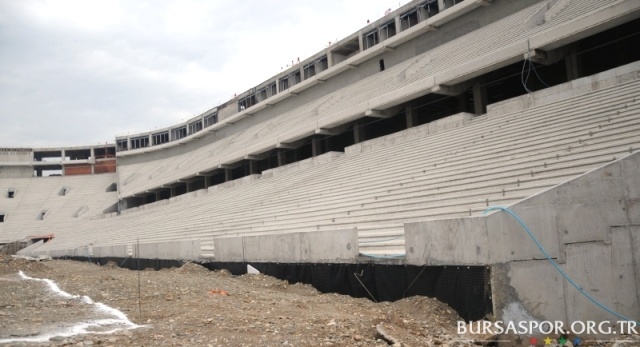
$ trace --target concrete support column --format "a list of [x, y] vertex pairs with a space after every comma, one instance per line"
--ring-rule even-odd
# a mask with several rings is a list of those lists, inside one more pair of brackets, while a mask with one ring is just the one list
[[444, 10], [445, 10], [445, 4], [444, 0], [438, 0], [438, 7], [440, 12]]
[[277, 153], [277, 161], [278, 167], [285, 165], [285, 152], [280, 151], [280, 152]]
[[363, 36], [362, 32], [359, 32], [358, 34], [359, 50], [361, 53], [364, 49]]
[[581, 74], [580, 64], [578, 56], [572, 52], [565, 57], [565, 65], [567, 73], [567, 80], [570, 81], [580, 78]]
[[331, 68], [334, 64], [333, 53], [328, 49], [326, 50], [327, 62], [328, 68]]
[[399, 16], [395, 16], [394, 21], [395, 21], [396, 35], [402, 31], [401, 22], [400, 16], [398, 15]]
[[187, 193], [191, 192], [193, 187], [193, 183], [191, 182], [187, 182], [185, 183], [186, 187], [186, 191]]
[[211, 187], [211, 183], [212, 177], [210, 176], [204, 176], [204, 188], [207, 189], [210, 185]]
[[171, 187], [170, 190], [170, 197], [174, 197], [178, 195], [177, 192], [177, 188], [175, 187]]
[[90, 156], [91, 160], [89, 160], [93, 162], [94, 163], [90, 164], [91, 166], [91, 173], [92, 175], [95, 174], [95, 162], [96, 164], [95, 150], [94, 148], [90, 148]]
[[257, 161], [253, 160], [250, 160], [249, 163], [249, 174], [257, 174], [258, 169], [258, 165]]
[[127, 137], [126, 142], [127, 140], [127, 149], [130, 150], [132, 149], [131, 144], [131, 137]]
[[407, 129], [415, 126], [416, 121], [415, 123], [414, 114], [412, 108], [408, 107], [405, 109], [406, 121], [406, 127]]
[[160, 201], [161, 199], [161, 191], [156, 191], [155, 193], [155, 197], [156, 201]]
[[316, 157], [316, 156], [320, 155], [321, 147], [320, 149], [321, 142], [320, 144], [320, 139], [314, 138], [313, 137], [311, 141], [312, 149], [312, 157]]
[[66, 153], [64, 149], [62, 149], [61, 152], [61, 175], [64, 176], [65, 176], [65, 168], [64, 164], [63, 164], [66, 158]]
[[487, 98], [486, 87], [480, 85], [480, 83], [475, 83], [473, 86], [474, 111], [475, 115], [480, 115], [486, 112]]
[[354, 126], [353, 130], [354, 132], [354, 144], [360, 143], [361, 142], [365, 140], [364, 136], [365, 136], [363, 127], [358, 123], [357, 122]]
[[149, 147], [153, 146], [153, 138], [151, 132], [149, 135]]
[[232, 179], [232, 170], [230, 169], [224, 169], [225, 171], [225, 182], [231, 181]]

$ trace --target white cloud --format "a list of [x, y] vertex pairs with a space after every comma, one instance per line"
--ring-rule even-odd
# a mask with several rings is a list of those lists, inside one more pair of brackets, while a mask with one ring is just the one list
[[345, 36], [364, 26], [367, 20], [381, 17], [386, 9], [399, 4], [387, 0], [353, 1], [300, 1], [270, 0], [250, 2], [242, 1], [187, 1], [49, 0], [0, 0], [0, 142], [0, 146], [48, 146], [88, 144], [114, 140], [115, 135], [151, 130], [172, 125], [221, 103], [275, 75], [292, 60], [303, 59], [325, 48], [326, 43]]

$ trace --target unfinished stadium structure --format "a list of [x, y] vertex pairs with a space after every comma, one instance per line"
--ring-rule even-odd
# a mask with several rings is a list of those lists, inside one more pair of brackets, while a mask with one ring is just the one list
[[[138, 258], [150, 265], [184, 259], [242, 274], [248, 264], [270, 275], [314, 284], [318, 289], [384, 300], [419, 294], [439, 297], [470, 321], [488, 316], [510, 322], [528, 319], [570, 322], [578, 320], [611, 321], [640, 318], [640, 52], [637, 47], [640, 24], [639, 0], [414, 0], [221, 105], [187, 121], [167, 128], [117, 138], [110, 145], [67, 148], [0, 148], [0, 244], [23, 243], [20, 254], [98, 260]], [[62, 173], [43, 178], [50, 169]]]

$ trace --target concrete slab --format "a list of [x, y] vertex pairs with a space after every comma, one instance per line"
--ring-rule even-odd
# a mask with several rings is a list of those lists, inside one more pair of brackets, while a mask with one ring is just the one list
[[[516, 260], [544, 259], [544, 255], [526, 232], [513, 217], [503, 212], [498, 212], [487, 217], [487, 228], [490, 241], [490, 263], [501, 263]], [[533, 206], [529, 207], [517, 205], [511, 209], [522, 219], [553, 259], [560, 256], [560, 247], [558, 234], [556, 226], [556, 212], [554, 208], [549, 206]]]
[[[568, 275], [590, 295], [606, 306], [616, 309], [618, 305], [616, 304], [617, 282], [612, 270], [612, 247], [601, 242], [590, 242], [588, 243], [570, 244], [566, 246], [566, 252], [567, 262], [563, 266]], [[565, 282], [567, 317], [569, 322], [590, 320], [599, 321], [615, 321], [616, 317], [612, 316], [596, 306], [569, 284]]]
[[580, 204], [558, 207], [556, 211], [557, 217], [557, 228], [563, 243], [570, 243], [594, 241], [609, 241], [609, 226], [626, 224], [627, 218], [624, 201], [617, 200], [615, 201], [608, 201], [587, 205]]
[[[625, 227], [611, 227], [612, 273], [616, 285], [615, 300], [615, 309], [626, 316], [635, 318], [636, 320], [640, 318], [640, 291], [638, 290], [635, 265], [634, 258], [635, 253], [640, 249], [631, 247], [633, 244], [631, 234], [631, 228]], [[637, 232], [639, 228], [635, 227], [633, 232]]]
[[483, 265], [489, 263], [489, 241], [485, 219], [480, 217], [464, 218], [437, 220], [405, 224], [405, 236], [406, 260], [408, 264], [423, 265]]
[[245, 261], [268, 262], [288, 262], [299, 263], [301, 258], [300, 241], [300, 233], [292, 233], [290, 234], [269, 235], [259, 236], [252, 236], [244, 237], [244, 253]]
[[239, 261], [244, 261], [243, 241], [241, 237], [231, 237], [229, 238], [215, 238], [214, 243], [215, 257], [216, 261], [226, 261], [230, 262]]
[[633, 160], [633, 158], [628, 158], [623, 160], [622, 161], [622, 173], [624, 185], [624, 189], [627, 195], [627, 199], [640, 199], [640, 160]]
[[139, 252], [138, 256], [141, 258], [154, 259], [177, 259], [194, 260], [200, 258], [200, 242], [196, 240], [186, 240], [184, 241], [177, 241], [140, 244], [139, 247]]
[[326, 262], [331, 263], [350, 262], [357, 258], [359, 253], [358, 242], [358, 234], [357, 229], [353, 228], [352, 229], [321, 231], [305, 233], [300, 233], [300, 260], [304, 262]]
[[546, 260], [532, 260], [530, 261], [513, 262], [509, 264], [509, 270], [508, 274], [511, 286], [518, 294], [521, 304], [537, 319], [555, 321], [557, 320], [566, 322], [567, 318], [566, 313], [564, 279], [556, 269]]

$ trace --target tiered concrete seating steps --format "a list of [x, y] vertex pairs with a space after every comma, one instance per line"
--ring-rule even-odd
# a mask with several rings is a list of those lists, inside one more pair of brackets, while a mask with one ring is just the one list
[[[492, 52], [496, 49], [525, 38], [529, 33], [522, 24], [539, 6], [541, 2], [435, 48], [414, 58], [387, 68], [385, 71], [378, 73], [311, 102], [274, 117], [265, 124], [256, 124], [234, 134], [207, 144], [203, 144], [186, 153], [168, 155], [162, 151], [138, 155], [148, 157], [144, 160], [124, 159], [119, 167], [122, 185], [121, 194], [125, 197], [167, 184], [190, 175], [209, 170], [217, 165], [218, 160], [233, 156], [245, 149], [263, 144], [268, 147], [280, 141], [286, 141], [289, 134], [313, 132], [319, 119], [329, 119], [358, 105], [412, 83], [423, 80], [440, 72], [445, 71]], [[543, 25], [539, 30], [548, 27]]]
[[404, 247], [400, 224], [429, 219], [477, 215], [490, 205], [507, 205], [565, 181], [610, 161], [628, 154], [640, 147], [640, 81], [633, 81], [565, 100], [501, 116], [482, 116], [461, 127], [352, 155], [343, 155], [328, 163], [305, 169], [294, 169], [239, 185], [146, 208], [114, 218], [79, 222], [86, 226], [63, 234], [52, 243], [43, 245], [42, 249], [69, 249], [82, 244], [109, 245], [133, 243], [138, 237], [142, 243], [194, 239], [210, 242], [213, 238], [223, 237], [336, 229], [358, 228], [360, 253], [378, 256], [398, 256]]
[[[12, 179], [8, 178], [0, 179], [0, 187], [11, 186], [16, 188], [16, 195], [14, 199], [0, 199], [0, 210], [5, 210], [7, 216], [0, 239], [5, 243], [31, 235], [56, 233], [56, 229], [51, 227], [59, 222], [65, 224], [74, 219], [89, 219], [103, 216], [103, 211], [117, 202], [117, 192], [106, 192], [106, 188], [117, 180], [115, 173], [104, 174], [72, 176], [58, 176]], [[43, 220], [39, 220], [35, 217], [41, 212], [47, 210]], [[65, 188], [65, 195], [59, 194]]]

